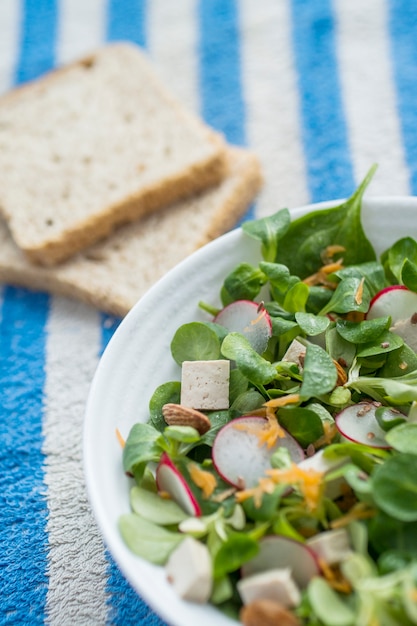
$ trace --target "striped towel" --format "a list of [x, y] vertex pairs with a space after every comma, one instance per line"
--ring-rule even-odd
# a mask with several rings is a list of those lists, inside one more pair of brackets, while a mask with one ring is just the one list
[[[251, 215], [262, 216], [284, 207], [348, 196], [373, 162], [380, 163], [370, 194], [417, 194], [417, 3], [408, 0], [163, 0], [0, 0], [0, 91], [33, 78], [56, 65], [69, 61], [109, 40], [130, 40], [146, 48], [166, 83], [187, 106], [200, 114], [232, 143], [247, 145], [257, 151], [263, 163], [266, 185]], [[22, 625], [161, 625], [161, 620], [129, 587], [104, 546], [88, 504], [82, 469], [82, 427], [85, 402], [98, 359], [119, 322], [86, 306], [65, 299], [3, 286], [0, 292], [0, 399], [1, 421], [0, 468], [0, 623]]]

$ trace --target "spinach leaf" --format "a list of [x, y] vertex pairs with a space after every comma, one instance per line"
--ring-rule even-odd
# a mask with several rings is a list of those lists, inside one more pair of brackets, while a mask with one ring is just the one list
[[401, 278], [401, 282], [407, 287], [411, 290], [417, 292], [417, 264], [413, 262], [406, 258], [402, 267]]
[[123, 449], [123, 465], [124, 471], [139, 476], [144, 472], [146, 465], [149, 461], [158, 461], [162, 452], [162, 448], [159, 442], [161, 435], [159, 431], [150, 424], [136, 423], [131, 429]]
[[405, 237], [396, 241], [387, 252], [386, 255], [388, 266], [390, 271], [395, 277], [398, 283], [402, 282], [403, 267], [405, 259], [408, 259], [410, 263], [416, 265], [417, 263], [417, 242], [410, 237]]
[[167, 424], [166, 423], [162, 413], [162, 408], [165, 404], [170, 403], [180, 404], [181, 383], [177, 381], [169, 382], [160, 385], [154, 392], [149, 402], [150, 418], [149, 423], [162, 433]]
[[217, 360], [220, 356], [220, 341], [216, 331], [208, 325], [203, 322], [190, 322], [179, 327], [174, 336], [171, 343], [171, 352], [175, 361], [180, 365], [185, 361], [206, 360]]
[[385, 463], [376, 468], [372, 476], [373, 495], [376, 503], [381, 510], [393, 518], [405, 522], [413, 522], [417, 521], [417, 483], [415, 477], [416, 457], [414, 454], [404, 453], [403, 454], [394, 456], [385, 461]]
[[364, 232], [361, 221], [361, 203], [363, 194], [377, 167], [373, 166], [370, 170], [361, 184], [351, 197], [341, 205], [327, 209], [314, 211], [292, 222], [285, 236], [284, 245], [279, 246], [276, 261], [285, 265], [289, 268], [290, 272], [304, 278], [316, 272], [318, 268], [322, 266], [321, 254], [329, 245], [342, 245], [345, 249], [343, 256], [345, 265], [351, 265], [375, 260], [376, 256], [373, 248]]
[[337, 373], [336, 368], [331, 358], [324, 349], [314, 344], [308, 344], [306, 351], [303, 373], [303, 381], [300, 390], [300, 396], [305, 400], [314, 397], [320, 396], [329, 392], [335, 387], [337, 380]]
[[326, 316], [314, 315], [310, 313], [302, 312], [295, 312], [295, 319], [298, 324], [303, 332], [308, 336], [315, 336], [320, 334], [324, 332], [328, 327], [330, 323], [330, 319]]
[[380, 337], [384, 330], [388, 329], [390, 325], [390, 317], [382, 317], [371, 320], [366, 320], [359, 322], [352, 322], [345, 320], [337, 320], [336, 325], [337, 332], [346, 340], [355, 344], [363, 344], [376, 341]]
[[238, 333], [229, 333], [224, 340], [221, 347], [222, 355], [235, 362], [237, 366], [241, 371], [255, 386], [264, 385], [271, 382], [276, 377], [277, 373], [276, 369], [273, 365], [258, 354], [252, 347], [245, 337]]
[[290, 226], [290, 214], [288, 209], [283, 209], [270, 216], [256, 220], [244, 222], [242, 228], [245, 233], [261, 242], [261, 250], [264, 261], [274, 262], [276, 257], [277, 247], [279, 239], [286, 235]]
[[[323, 308], [320, 313], [322, 315], [333, 312], [343, 314], [355, 311], [364, 313], [368, 311], [371, 298], [370, 292], [366, 284], [362, 284], [361, 279], [352, 276], [341, 280], [329, 301]], [[362, 296], [358, 297], [360, 290], [362, 290]]]
[[259, 545], [257, 541], [244, 533], [232, 533], [220, 547], [216, 553], [214, 558], [213, 569], [214, 578], [218, 578], [223, 576], [228, 573], [238, 570], [244, 563], [255, 557], [259, 550]]
[[417, 423], [410, 423], [406, 424], [401, 424], [390, 431], [386, 436], [387, 443], [399, 452], [417, 455]]
[[257, 268], [247, 263], [241, 263], [225, 278], [222, 291], [221, 292], [223, 304], [226, 305], [234, 301], [242, 299], [254, 300], [267, 280], [264, 273]]
[[302, 447], [306, 447], [321, 437], [324, 432], [322, 421], [316, 412], [304, 407], [286, 407], [279, 410], [278, 418], [279, 422], [298, 442]]

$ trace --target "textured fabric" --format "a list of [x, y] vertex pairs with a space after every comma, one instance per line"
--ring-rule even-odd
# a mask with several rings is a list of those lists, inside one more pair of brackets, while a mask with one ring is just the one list
[[[144, 47], [170, 90], [233, 143], [251, 147], [260, 155], [265, 177], [264, 189], [246, 217], [267, 215], [284, 206], [295, 207], [311, 202], [340, 198], [350, 194], [374, 161], [380, 164], [369, 195], [417, 194], [417, 4], [406, 0], [105, 0], [0, 0], [0, 92], [34, 78], [53, 67], [94, 49], [105, 41], [130, 40]], [[0, 297], [0, 624], [102, 625], [162, 625], [160, 618], [132, 591], [104, 546], [87, 500], [82, 463], [82, 433], [85, 402], [99, 357], [120, 321], [78, 303], [3, 285]]]

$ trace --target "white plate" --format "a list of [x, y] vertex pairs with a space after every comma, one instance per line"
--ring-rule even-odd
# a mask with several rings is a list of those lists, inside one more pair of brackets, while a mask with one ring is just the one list
[[[147, 603], [167, 622], [175, 626], [230, 626], [237, 623], [209, 606], [201, 606], [181, 601], [166, 581], [163, 568], [151, 565], [130, 552], [119, 535], [117, 524], [120, 515], [129, 511], [129, 491], [131, 483], [122, 470], [122, 452], [114, 432], [117, 427], [125, 438], [133, 424], [148, 419], [148, 402], [155, 388], [163, 382], [180, 379], [180, 370], [170, 356], [170, 343], [176, 329], [185, 322], [208, 318], [198, 308], [198, 301], [203, 300], [218, 306], [219, 289], [226, 274], [240, 262], [256, 263], [260, 259], [259, 244], [236, 229], [205, 246], [165, 275], [136, 305], [122, 322], [109, 344], [100, 362], [92, 384], [86, 411], [84, 438], [84, 461], [87, 486], [92, 507], [108, 548], [129, 582]], [[363, 202], [362, 219], [365, 231], [379, 254], [396, 239], [406, 235], [417, 237], [417, 197], [371, 198]], [[339, 200], [292, 210], [292, 216], [297, 217], [313, 209], [334, 206]]]

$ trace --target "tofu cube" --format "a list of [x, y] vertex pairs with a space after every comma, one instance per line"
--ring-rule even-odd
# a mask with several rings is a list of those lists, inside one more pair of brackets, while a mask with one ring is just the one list
[[168, 580], [181, 598], [192, 602], [205, 603], [209, 600], [212, 589], [212, 564], [210, 555], [207, 547], [192, 537], [187, 536], [175, 550], [171, 554], [166, 565], [166, 572]]
[[341, 528], [323, 532], [313, 537], [307, 541], [307, 545], [317, 554], [319, 558], [323, 560], [329, 565], [335, 565], [341, 562], [352, 554], [349, 535], [345, 528]]
[[304, 345], [296, 339], [294, 339], [289, 346], [282, 359], [282, 361], [290, 362], [295, 363], [298, 367], [300, 372], [304, 371], [303, 370], [304, 359], [306, 352], [306, 346]]
[[293, 579], [289, 568], [281, 568], [269, 570], [249, 576], [240, 580], [237, 584], [237, 588], [242, 600], [245, 605], [257, 600], [264, 599], [272, 600], [277, 602], [286, 608], [292, 608], [299, 605], [301, 598], [300, 590]]
[[230, 362], [227, 360], [214, 360], [210, 361], [184, 361], [182, 365], [181, 396], [180, 403], [184, 406], [200, 410], [221, 410], [229, 408], [229, 394]]

